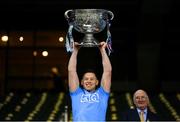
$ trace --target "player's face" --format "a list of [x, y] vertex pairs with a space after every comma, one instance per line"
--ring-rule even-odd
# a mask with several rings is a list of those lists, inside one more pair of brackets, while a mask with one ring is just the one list
[[97, 85], [98, 85], [98, 81], [95, 74], [90, 72], [89, 73], [85, 73], [81, 82], [81, 84], [86, 90], [91, 91], [95, 90]]
[[140, 90], [136, 92], [134, 98], [134, 103], [136, 106], [137, 107], [142, 110], [144, 110], [148, 105], [149, 101], [148, 97], [144, 91]]

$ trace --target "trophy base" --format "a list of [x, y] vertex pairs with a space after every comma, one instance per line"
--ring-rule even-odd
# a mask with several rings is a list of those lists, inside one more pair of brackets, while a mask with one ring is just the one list
[[83, 42], [79, 44], [79, 46], [84, 47], [98, 47], [100, 44], [89, 42]]
[[86, 33], [83, 39], [79, 45], [79, 46], [84, 47], [98, 47], [99, 46], [99, 42], [94, 38], [92, 33]]

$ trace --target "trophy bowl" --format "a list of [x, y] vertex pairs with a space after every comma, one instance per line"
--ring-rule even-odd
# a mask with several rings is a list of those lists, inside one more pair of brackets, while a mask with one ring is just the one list
[[73, 28], [77, 31], [81, 33], [85, 34], [83, 39], [81, 40], [80, 41], [80, 46], [87, 47], [92, 47], [99, 46], [99, 41], [96, 39], [95, 39], [93, 35], [102, 31], [106, 26], [110, 19], [111, 20], [112, 20], [114, 16], [112, 12], [107, 10], [101, 9], [76, 9], [72, 10], [67, 10], [64, 15], [65, 15], [65, 17], [69, 23], [69, 27], [70, 25], [71, 27], [68, 32], [71, 39], [69, 40], [72, 40], [72, 28]]

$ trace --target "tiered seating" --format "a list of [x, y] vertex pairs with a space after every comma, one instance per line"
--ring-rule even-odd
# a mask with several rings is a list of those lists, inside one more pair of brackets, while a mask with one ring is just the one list
[[53, 94], [48, 92], [30, 93], [28, 92], [26, 93], [11, 93], [4, 97], [4, 101], [2, 97], [1, 104], [2, 108], [1, 106], [0, 112], [1, 116], [0, 115], [0, 120], [7, 120], [11, 121], [15, 120], [24, 121], [29, 122], [27, 121], [32, 121], [36, 120], [37, 121], [41, 120], [44, 121], [49, 120], [49, 121], [61, 119], [60, 118], [61, 113], [64, 111], [64, 102], [65, 104], [64, 97], [64, 93], [57, 93]]
[[[0, 103], [0, 119], [1, 121], [5, 120], [12, 121], [23, 121], [27, 122], [32, 121], [47, 121], [49, 122], [54, 121], [67, 120], [72, 121], [72, 115], [69, 95], [67, 93], [59, 92], [61, 93], [53, 92], [27, 92], [23, 93], [17, 92], [10, 92], [5, 96], [1, 96]], [[160, 93], [156, 94], [149, 95], [150, 99], [150, 109], [158, 114], [166, 120], [171, 121], [176, 121], [180, 120], [180, 94], [178, 93]], [[120, 121], [122, 117], [122, 113], [129, 108], [133, 107], [132, 95], [130, 92], [122, 93], [113, 92], [110, 94], [109, 105], [107, 111], [107, 120], [112, 121]], [[68, 114], [65, 113], [67, 112]]]

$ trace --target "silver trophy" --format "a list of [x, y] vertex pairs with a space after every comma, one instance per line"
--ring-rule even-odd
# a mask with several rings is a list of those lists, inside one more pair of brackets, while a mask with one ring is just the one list
[[83, 47], [94, 47], [99, 45], [99, 41], [98, 40], [94, 38], [93, 34], [101, 32], [106, 26], [107, 28], [107, 39], [106, 41], [108, 44], [109, 53], [112, 49], [111, 48], [111, 34], [109, 30], [110, 26], [110, 19], [111, 21], [114, 17], [114, 14], [110, 11], [102, 9], [75, 9], [73, 10], [67, 10], [64, 14], [66, 19], [67, 19], [69, 26], [68, 32], [66, 36], [66, 48], [68, 52], [72, 52], [73, 50], [73, 46], [74, 38], [73, 40], [72, 30], [73, 28], [77, 31], [81, 33], [84, 33], [85, 35], [84, 37], [79, 44]]

